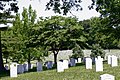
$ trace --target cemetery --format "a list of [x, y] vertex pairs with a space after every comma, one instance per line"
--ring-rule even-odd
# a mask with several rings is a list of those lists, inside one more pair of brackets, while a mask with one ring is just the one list
[[[89, 80], [119, 80], [120, 77], [119, 74], [120, 69], [119, 71], [120, 66], [119, 63], [120, 63], [118, 59], [115, 55], [108, 55], [106, 60], [102, 58], [100, 57], [102, 56], [98, 56], [95, 58], [95, 62], [94, 63], [90, 57], [86, 57], [85, 60], [85, 64], [84, 61], [80, 59], [82, 61], [77, 62], [76, 63], [74, 58], [70, 59], [63, 60], [59, 59], [61, 61], [57, 61], [57, 68], [53, 66], [55, 64], [51, 61], [47, 61], [44, 66], [44, 64], [40, 62], [33, 63], [33, 68], [29, 69], [28, 68], [28, 64], [26, 63], [22, 65], [23, 64], [14, 63], [10, 63], [12, 64], [8, 65], [8, 72], [10, 69], [10, 73], [5, 75], [7, 76], [5, 77], [1, 77], [2, 80], [6, 79], [9, 80], [20, 80], [25, 78], [26, 79], [32, 80], [36, 79], [45, 80], [62, 80], [66, 79], [75, 80], [87, 80], [89, 77]], [[70, 65], [73, 64], [75, 65]], [[2, 76], [1, 74], [0, 76]]]
[[37, 0], [1, 0], [0, 3], [0, 80], [120, 80], [120, 22], [120, 0]]

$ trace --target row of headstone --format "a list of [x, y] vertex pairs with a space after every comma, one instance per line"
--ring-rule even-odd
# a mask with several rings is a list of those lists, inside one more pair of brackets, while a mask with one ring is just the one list
[[[20, 74], [25, 72], [28, 71], [28, 64], [24, 63], [26, 64], [22, 64], [12, 63], [10, 66], [10, 77], [17, 77], [17, 74]], [[39, 71], [42, 71], [42, 63], [41, 62], [37, 62], [36, 64], [37, 70], [36, 68], [37, 72]], [[33, 68], [33, 65], [32, 66]]]
[[113, 67], [119, 66], [118, 65], [118, 58], [116, 56], [112, 55], [108, 55], [108, 64], [109, 64]]

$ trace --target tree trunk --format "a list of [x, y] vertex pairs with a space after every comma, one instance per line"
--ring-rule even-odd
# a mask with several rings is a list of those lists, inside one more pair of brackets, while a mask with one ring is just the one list
[[3, 71], [7, 70], [4, 68], [4, 67], [2, 55], [2, 51], [1, 42], [1, 30], [0, 32], [0, 72]]
[[57, 66], [57, 53], [54, 53], [54, 62]]
[[31, 69], [31, 61], [30, 63], [31, 58], [30, 57], [30, 52], [28, 55], [28, 69]]
[[6, 63], [8, 63], [7, 58], [6, 59]]

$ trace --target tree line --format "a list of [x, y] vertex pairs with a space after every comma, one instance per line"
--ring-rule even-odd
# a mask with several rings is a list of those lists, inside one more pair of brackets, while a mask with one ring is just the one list
[[[1, 38], [2, 44], [0, 47], [0, 71], [4, 70], [3, 64], [3, 60], [2, 56], [6, 59], [6, 63], [8, 59], [21, 63], [27, 60], [29, 64], [31, 60], [41, 60], [46, 56], [51, 53], [48, 52], [51, 51], [54, 53], [54, 60], [56, 64], [57, 55], [59, 51], [59, 50], [68, 49], [73, 49], [73, 52], [76, 53], [74, 50], [76, 50], [75, 48], [78, 47], [78, 49], [85, 49], [86, 48], [93, 49], [93, 52], [96, 51], [100, 53], [102, 52], [96, 49], [100, 48], [98, 49], [105, 48], [103, 49], [119, 48], [120, 38], [119, 34], [120, 30], [119, 26], [120, 26], [119, 20], [120, 18], [119, 14], [120, 10], [119, 0], [96, 0], [98, 1], [92, 0], [92, 4], [89, 7], [89, 9], [95, 8], [93, 7], [96, 6], [95, 10], [101, 13], [101, 17], [99, 18], [95, 17], [88, 20], [80, 21], [78, 21], [78, 19], [74, 17], [69, 17], [55, 16], [43, 18], [41, 17], [35, 23], [36, 17], [36, 11], [32, 10], [32, 8], [30, 5], [29, 9], [24, 8], [22, 14], [16, 14], [16, 16], [12, 16], [11, 13], [12, 11], [17, 12], [19, 8], [18, 8], [16, 0], [6, 0], [0, 2], [0, 10], [4, 12], [0, 12], [0, 24], [5, 24], [14, 22], [13, 23], [13, 27], [9, 28], [5, 31], [1, 31]], [[61, 13], [62, 10], [64, 15], [67, 15], [73, 7], [76, 7], [76, 10], [82, 10], [82, 7], [80, 6], [81, 0], [62, 0], [62, 3], [60, 3], [60, 0], [50, 0], [46, 5], [46, 9], [54, 9], [52, 10], [56, 12], [54, 13]], [[15, 21], [9, 21], [8, 18], [15, 18]], [[6, 3], [10, 3], [7, 5], [9, 5], [8, 9], [5, 9]], [[81, 50], [79, 51], [77, 53], [81, 52]], [[22, 16], [22, 19], [19, 17]]]

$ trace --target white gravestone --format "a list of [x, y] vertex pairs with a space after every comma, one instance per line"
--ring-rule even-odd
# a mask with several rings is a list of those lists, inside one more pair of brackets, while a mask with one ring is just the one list
[[63, 62], [59, 61], [58, 63], [57, 61], [57, 72], [64, 72], [64, 69]]
[[116, 56], [112, 55], [111, 60], [111, 66], [114, 67], [118, 66], [118, 61]]
[[24, 73], [24, 68], [22, 64], [18, 64], [17, 67], [17, 72], [20, 73]]
[[78, 61], [79, 60], [75, 59], [75, 63], [78, 63]]
[[111, 64], [111, 60], [112, 58], [111, 57], [113, 56], [109, 55], [108, 56], [107, 60], [108, 64]]
[[92, 69], [92, 59], [90, 58], [86, 58], [86, 63], [85, 61], [86, 67], [86, 69]]
[[42, 71], [42, 63], [41, 62], [37, 62], [37, 72], [40, 71]]
[[104, 75], [100, 75], [100, 80], [115, 80], [115, 77], [113, 75], [107, 74], [102, 74]]
[[75, 60], [76, 59], [72, 58], [70, 60], [70, 66], [75, 66], [76, 65]]
[[26, 62], [24, 65], [23, 63], [24, 71], [28, 71], [28, 64]]
[[10, 77], [17, 77], [17, 63], [12, 63], [10, 66]]
[[78, 63], [81, 63], [82, 62], [80, 57], [79, 59], [78, 57]]
[[96, 58], [95, 60], [96, 72], [101, 71], [103, 71], [103, 58], [97, 58], [99, 59]]
[[51, 69], [53, 66], [53, 62], [52, 61], [48, 61], [47, 64], [47, 69]]
[[63, 60], [63, 63], [64, 69], [68, 69], [69, 68], [68, 65], [68, 63], [69, 65], [68, 60]]

